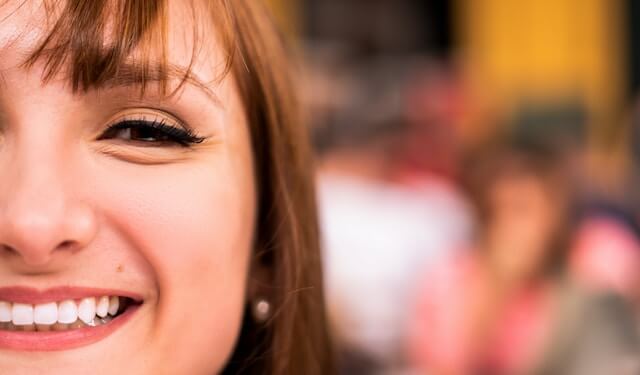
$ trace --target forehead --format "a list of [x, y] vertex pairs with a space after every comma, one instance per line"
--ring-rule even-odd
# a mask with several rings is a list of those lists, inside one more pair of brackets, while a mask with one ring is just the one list
[[[100, 1], [88, 1], [14, 0], [0, 3], [0, 72], [34, 66], [42, 66], [55, 76], [64, 75], [70, 79], [85, 78], [96, 79], [94, 87], [118, 74], [140, 74], [147, 77], [137, 77], [146, 80], [165, 79], [153, 75], [186, 76], [187, 72], [202, 82], [212, 83], [222, 78], [229, 60], [228, 53], [229, 49], [222, 36], [226, 31], [215, 20], [214, 13], [223, 11], [209, 2], [191, 0], [179, 1], [106, 1], [102, 7]], [[123, 66], [136, 67], [137, 71], [132, 73], [131, 69], [122, 69]]]

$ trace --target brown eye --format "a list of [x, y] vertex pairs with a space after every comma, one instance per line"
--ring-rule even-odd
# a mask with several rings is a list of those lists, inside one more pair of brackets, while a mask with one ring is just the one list
[[116, 139], [133, 142], [140, 144], [148, 143], [149, 146], [172, 145], [178, 145], [184, 147], [203, 142], [204, 138], [198, 137], [188, 130], [165, 124], [163, 122], [140, 120], [124, 120], [111, 126], [100, 136], [99, 140], [112, 139]]

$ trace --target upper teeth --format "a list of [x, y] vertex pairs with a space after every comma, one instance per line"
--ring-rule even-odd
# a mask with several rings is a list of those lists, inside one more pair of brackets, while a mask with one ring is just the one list
[[79, 319], [86, 324], [90, 324], [96, 316], [103, 318], [109, 314], [113, 316], [117, 314], [119, 307], [119, 297], [115, 296], [104, 296], [100, 297], [93, 297], [81, 299], [77, 302], [73, 300], [69, 300], [32, 305], [33, 304], [13, 303], [0, 301], [0, 323], [6, 323], [11, 322], [15, 325], [30, 325], [34, 324], [45, 325], [52, 325], [56, 323], [69, 324], [76, 322]]

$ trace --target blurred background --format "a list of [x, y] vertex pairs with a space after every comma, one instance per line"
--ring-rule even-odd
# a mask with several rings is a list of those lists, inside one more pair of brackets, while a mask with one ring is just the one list
[[269, 0], [273, 11], [301, 60], [299, 81], [318, 157], [318, 187], [328, 303], [342, 374], [580, 374], [640, 374], [640, 192], [634, 191], [640, 177], [640, 2], [629, 0]]

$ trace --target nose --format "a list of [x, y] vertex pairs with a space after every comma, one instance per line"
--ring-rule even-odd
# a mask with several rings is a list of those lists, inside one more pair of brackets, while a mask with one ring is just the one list
[[0, 259], [11, 259], [22, 263], [22, 267], [41, 268], [68, 257], [86, 247], [93, 239], [97, 230], [96, 216], [90, 205], [79, 199], [72, 189], [69, 176], [63, 172], [65, 170], [63, 165], [58, 165], [49, 158], [32, 158], [34, 163], [26, 162], [14, 164], [13, 173], [4, 173], [0, 168], [0, 176], [10, 177], [5, 182], [7, 188], [0, 190]]

